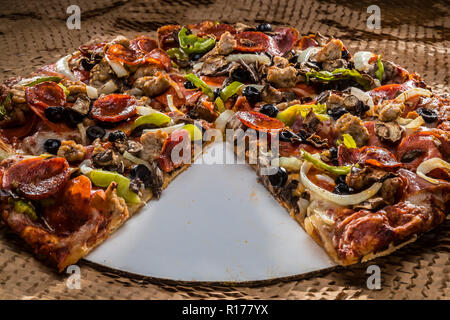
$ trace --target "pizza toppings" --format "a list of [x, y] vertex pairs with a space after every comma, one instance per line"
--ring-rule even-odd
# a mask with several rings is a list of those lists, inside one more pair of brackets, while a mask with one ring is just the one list
[[63, 158], [53, 158], [49, 159], [37, 158], [33, 158], [23, 160], [15, 164], [8, 169], [3, 176], [2, 187], [6, 189], [16, 190], [18, 193], [27, 198], [36, 200], [41, 199], [45, 199], [59, 191], [69, 178], [69, 167], [67, 161]]
[[264, 51], [268, 48], [270, 41], [268, 36], [261, 32], [247, 31], [237, 33], [234, 37], [237, 42], [236, 50], [243, 52], [260, 52]]
[[203, 130], [214, 128], [225, 134], [225, 129], [254, 129], [278, 139], [279, 155], [271, 148], [259, 156], [257, 167], [277, 166], [275, 174], [259, 178], [277, 199], [296, 214], [300, 212], [306, 229], [320, 237], [330, 251], [335, 250], [340, 263], [352, 263], [440, 223], [449, 199], [445, 194], [450, 180], [447, 100], [430, 91], [417, 74], [411, 74], [375, 53], [361, 51], [352, 55], [340, 40], [316, 35], [300, 36], [294, 28], [273, 26], [264, 23], [256, 27], [206, 21], [198, 24], [162, 26], [158, 31], [158, 42], [146, 36], [139, 36], [131, 40], [121, 36], [109, 42], [87, 45], [31, 78], [0, 85], [0, 131], [19, 153], [32, 153], [41, 157], [15, 158], [13, 150], [1, 154], [6, 160], [1, 164], [2, 188], [12, 195], [0, 201], [7, 208], [3, 219], [11, 225], [12, 215], [17, 214], [28, 223], [48, 232], [52, 238], [78, 236], [81, 229], [91, 229], [95, 237], [114, 224], [111, 220], [127, 218], [126, 206], [139, 205], [147, 196], [160, 197], [166, 178], [173, 175], [191, 160], [194, 154], [193, 142], [201, 142]]
[[126, 119], [136, 114], [136, 100], [129, 95], [117, 94], [112, 94], [107, 96], [101, 97], [94, 103], [91, 111], [93, 118], [101, 121], [110, 122], [118, 122]]
[[277, 119], [269, 117], [259, 112], [239, 111], [235, 115], [244, 125], [250, 128], [254, 129], [258, 131], [263, 131], [280, 130], [284, 128], [285, 126], [283, 122]]
[[398, 158], [402, 161], [403, 167], [407, 169], [414, 170], [419, 166], [419, 164], [425, 160], [430, 159], [435, 157], [442, 158], [442, 155], [440, 151], [438, 146], [439, 142], [433, 135], [425, 133], [418, 132], [408, 136], [403, 139], [399, 145], [397, 149], [397, 154]]
[[179, 167], [183, 164], [183, 160], [190, 159], [191, 156], [186, 154], [186, 151], [190, 151], [190, 145], [188, 144], [190, 140], [189, 132], [186, 130], [177, 130], [170, 135], [165, 141], [162, 148], [161, 153], [158, 159], [159, 164], [161, 168], [164, 172], [170, 172]]
[[45, 81], [32, 86], [26, 88], [25, 92], [27, 101], [29, 105], [40, 108], [44, 109], [51, 106], [64, 106], [66, 101], [64, 92], [62, 88], [56, 83], [52, 81]]

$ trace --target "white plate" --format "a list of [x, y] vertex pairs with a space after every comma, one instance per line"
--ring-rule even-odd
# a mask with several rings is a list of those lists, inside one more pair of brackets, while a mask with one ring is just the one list
[[[87, 256], [87, 260], [112, 268], [145, 276], [184, 281], [245, 281], [264, 280], [302, 274], [335, 266], [327, 255], [303, 230], [256, 179], [255, 170], [244, 164], [207, 165], [203, 164], [194, 164], [171, 183], [159, 200], [150, 202], [104, 243]], [[215, 144], [206, 153], [216, 152], [222, 149], [222, 144]]]

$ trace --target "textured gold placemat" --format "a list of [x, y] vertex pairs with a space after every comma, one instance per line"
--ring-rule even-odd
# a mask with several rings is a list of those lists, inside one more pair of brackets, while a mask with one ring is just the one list
[[[399, 1], [287, 1], [250, 0], [242, 1], [166, 1], [86, 0], [46, 1], [0, 0], [0, 82], [11, 76], [28, 74], [41, 65], [54, 62], [60, 57], [92, 38], [119, 35], [131, 36], [154, 31], [159, 26], [169, 23], [189, 23], [209, 19], [233, 23], [238, 22], [295, 25], [302, 33], [319, 32], [341, 38], [353, 53], [357, 50], [367, 50], [383, 54], [387, 58], [399, 63], [410, 71], [417, 71], [436, 91], [448, 93], [450, 48], [450, 15], [448, 1], [423, 1], [419, 0]], [[127, 276], [83, 261], [78, 263], [81, 269], [81, 289], [68, 289], [66, 285], [67, 275], [59, 275], [35, 259], [19, 239], [0, 226], [0, 298], [11, 299], [194, 299], [199, 298], [317, 299], [450, 299], [450, 222], [448, 219], [442, 226], [427, 234], [414, 243], [387, 257], [379, 258], [369, 263], [308, 276], [306, 279], [294, 278], [243, 285], [198, 285]], [[81, 8], [81, 30], [70, 30], [66, 27], [67, 7], [75, 4]], [[368, 290], [366, 268], [374, 263], [381, 268], [381, 290]], [[381, 29], [371, 31], [366, 24], [369, 15], [366, 9], [371, 5], [378, 5], [381, 10]]]

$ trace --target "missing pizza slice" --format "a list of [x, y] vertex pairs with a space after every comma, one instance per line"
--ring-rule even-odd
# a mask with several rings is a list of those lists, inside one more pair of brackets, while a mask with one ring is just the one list
[[255, 168], [259, 180], [317, 242], [341, 265], [348, 265], [390, 253], [440, 224], [448, 214], [450, 202], [450, 146], [449, 142], [450, 124], [449, 101], [431, 91], [419, 76], [372, 52], [362, 51], [351, 54], [340, 40], [316, 34], [300, 36], [296, 28], [217, 23], [206, 21], [198, 24], [162, 26], [157, 32], [157, 40], [142, 35], [131, 39], [120, 36], [109, 41], [94, 41], [25, 78], [9, 78], [0, 88], [1, 143], [0, 182], [1, 217], [4, 223], [27, 242], [37, 255], [62, 270], [87, 254], [149, 201], [158, 198], [168, 184], [189, 165], [211, 141], [224, 135], [236, 146], [236, 151]]

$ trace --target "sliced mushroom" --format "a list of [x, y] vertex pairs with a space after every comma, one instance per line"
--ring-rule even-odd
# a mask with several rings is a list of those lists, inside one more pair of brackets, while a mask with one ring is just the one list
[[387, 122], [396, 120], [401, 114], [402, 113], [404, 108], [404, 104], [400, 102], [390, 101], [391, 100], [386, 100], [381, 103], [381, 105], [377, 105], [376, 110], [377, 114], [378, 112], [378, 117], [380, 121], [385, 121]]
[[306, 127], [308, 132], [312, 133], [316, 132], [317, 127], [320, 123], [321, 122], [311, 108], [304, 120], [303, 123], [305, 127]]
[[393, 121], [389, 122], [385, 122], [377, 121], [375, 124], [375, 132], [378, 137], [382, 140], [384, 141], [388, 141], [394, 143], [400, 140], [402, 136], [403, 130], [403, 129], [397, 122]]
[[265, 85], [261, 91], [261, 95], [264, 102], [272, 104], [276, 104], [281, 102], [283, 100], [283, 96], [282, 93], [273, 87], [269, 85]]
[[142, 144], [138, 142], [133, 140], [129, 140], [128, 142], [128, 146], [127, 151], [128, 152], [131, 154], [136, 155], [140, 153], [143, 149], [143, 148]]
[[99, 167], [112, 166], [117, 166], [119, 163], [119, 159], [118, 155], [114, 153], [112, 149], [108, 149], [106, 150], [93, 155], [92, 159], [95, 165]]
[[83, 115], [87, 115], [90, 109], [90, 105], [91, 101], [87, 95], [83, 94], [79, 95], [74, 103], [71, 108], [79, 113]]
[[210, 57], [204, 61], [202, 65], [199, 73], [203, 75], [212, 76], [219, 76], [228, 75], [229, 72], [232, 65], [232, 64], [227, 61], [224, 56], [217, 56], [213, 57]]

